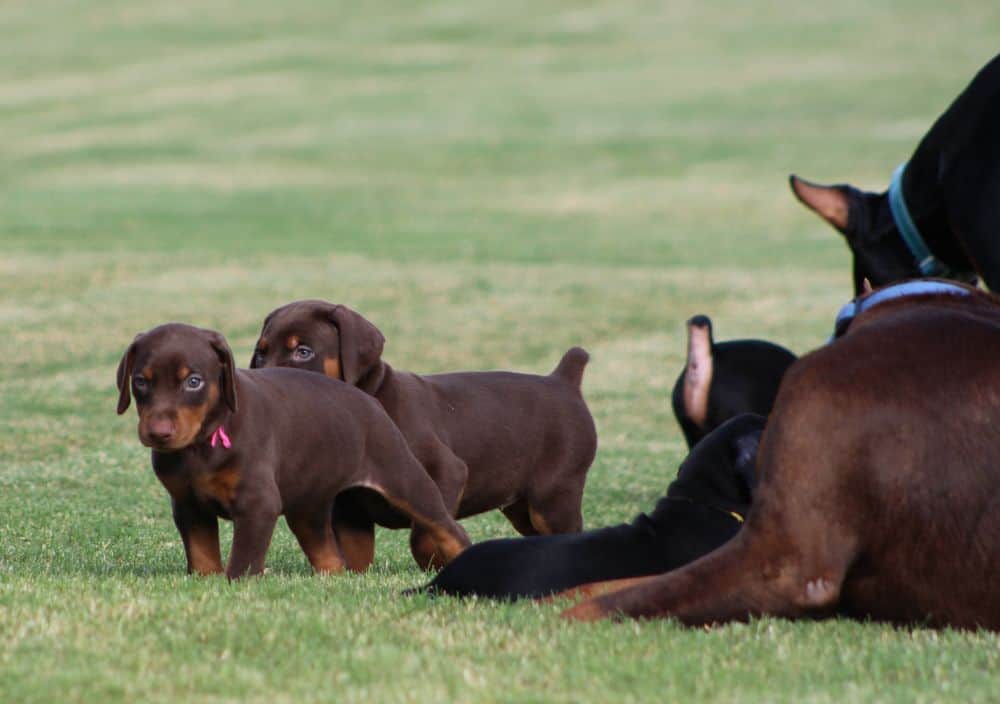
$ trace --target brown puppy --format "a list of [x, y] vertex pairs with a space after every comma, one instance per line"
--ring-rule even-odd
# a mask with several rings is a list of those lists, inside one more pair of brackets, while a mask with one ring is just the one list
[[[499, 507], [522, 535], [574, 532], [582, 528], [581, 501], [586, 475], [596, 452], [595, 426], [579, 388], [588, 355], [580, 347], [569, 350], [553, 373], [545, 376], [499, 372], [452, 373], [422, 376], [395, 370], [381, 359], [384, 337], [373, 324], [348, 307], [309, 299], [282, 306], [266, 317], [250, 368], [284, 366], [319, 372], [359, 387], [377, 398], [403, 433], [415, 455], [438, 487], [450, 513], [461, 518]], [[339, 501], [333, 523], [351, 569], [365, 569], [371, 560], [371, 524], [346, 501]], [[442, 563], [424, 529], [418, 525], [411, 536], [411, 550], [419, 563], [438, 565]]]
[[586, 620], [620, 614], [632, 617], [673, 617], [692, 625], [743, 619], [757, 615], [804, 617], [835, 613], [900, 623], [919, 622], [934, 626], [1000, 629], [1000, 510], [1000, 299], [957, 284], [951, 294], [884, 296], [883, 302], [837, 320], [843, 337], [799, 360], [786, 374], [761, 443], [758, 459], [759, 484], [743, 531], [716, 551], [678, 570], [629, 582], [590, 585], [583, 593], [604, 595], [583, 602], [566, 612], [570, 618]]
[[139, 335], [126, 351], [117, 370], [118, 414], [124, 413], [134, 392], [139, 417], [138, 434], [143, 444], [151, 448], [154, 472], [171, 496], [174, 520], [183, 540], [189, 571], [204, 574], [222, 572], [217, 517], [234, 520], [233, 544], [226, 573], [230, 579], [262, 573], [266, 554], [278, 516], [283, 515], [317, 573], [340, 571], [345, 564], [330, 527], [334, 498], [346, 489], [362, 487], [378, 494], [371, 504], [376, 518], [398, 524], [400, 514], [423, 528], [445, 560], [454, 557], [470, 544], [465, 533], [446, 510], [433, 483], [426, 477], [397, 428], [373, 399], [343, 383], [284, 368], [251, 372], [235, 370], [230, 348], [220, 333], [179, 324], [166, 324]]

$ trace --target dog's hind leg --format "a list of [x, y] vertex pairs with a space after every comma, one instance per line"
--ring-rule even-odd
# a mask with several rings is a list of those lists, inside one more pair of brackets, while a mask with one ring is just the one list
[[374, 558], [375, 523], [363, 506], [359, 505], [356, 499], [348, 494], [341, 494], [336, 498], [332, 514], [332, 529], [335, 540], [349, 570], [353, 572], [364, 572], [370, 567]]
[[[722, 547], [685, 567], [654, 577], [624, 584], [624, 588], [582, 602], [563, 613], [565, 617], [578, 620], [592, 620], [620, 615], [635, 618], [673, 617], [688, 625], [704, 625], [765, 615], [791, 617], [826, 614], [833, 610], [839, 601], [841, 585], [853, 556], [852, 551], [842, 549], [826, 550], [817, 545], [806, 549], [795, 545], [784, 535], [766, 530], [751, 531], [746, 529]], [[591, 591], [600, 591], [600, 585], [590, 585]], [[827, 545], [846, 543], [833, 539]]]
[[[441, 497], [447, 510], [453, 515], [458, 515], [460, 502], [468, 480], [468, 466], [444, 444], [438, 441], [430, 447], [420, 448], [415, 454], [440, 491]], [[425, 569], [440, 569], [448, 561], [437, 549], [437, 543], [432, 535], [420, 525], [414, 525], [410, 537], [411, 554], [420, 566]]]

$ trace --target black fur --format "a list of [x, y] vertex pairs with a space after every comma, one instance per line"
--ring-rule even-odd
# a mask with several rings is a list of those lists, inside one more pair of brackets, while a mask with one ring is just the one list
[[730, 512], [745, 515], [751, 501], [757, 445], [765, 423], [763, 416], [747, 414], [730, 420], [697, 445], [682, 464], [676, 478], [650, 514], [641, 514], [630, 523], [579, 533], [485, 541], [471, 547], [444, 568], [425, 589], [431, 593], [509, 599], [542, 597], [591, 582], [654, 574], [675, 569], [719, 547], [739, 531], [741, 524]]

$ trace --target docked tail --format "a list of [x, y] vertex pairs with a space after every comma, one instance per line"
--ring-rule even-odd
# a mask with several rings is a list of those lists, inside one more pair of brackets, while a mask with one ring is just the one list
[[581, 384], [584, 370], [586, 365], [589, 360], [589, 355], [585, 350], [580, 347], [571, 347], [564, 355], [555, 369], [550, 376], [558, 377], [566, 381], [579, 389]]

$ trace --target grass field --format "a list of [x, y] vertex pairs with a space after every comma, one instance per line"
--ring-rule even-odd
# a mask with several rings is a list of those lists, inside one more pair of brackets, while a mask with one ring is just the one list
[[[685, 452], [669, 407], [669, 390], [682, 362], [685, 318], [699, 311], [713, 316], [718, 337], [764, 336], [804, 353], [822, 342], [850, 289], [848, 253], [836, 235], [792, 201], [786, 174], [881, 187], [933, 119], [998, 47], [1000, 5], [983, 0], [810, 3], [752, 1], [419, 3], [54, 1], [0, 3], [0, 438], [0, 701], [490, 702], [771, 701], [995, 701], [1000, 691], [1000, 641], [995, 635], [891, 628], [850, 622], [794, 623], [768, 619], [701, 632], [669, 623], [570, 625], [558, 620], [558, 607], [402, 598], [399, 591], [426, 579], [411, 562], [403, 532], [379, 532], [375, 569], [365, 576], [314, 577], [283, 522], [270, 549], [268, 576], [240, 583], [188, 577], [166, 498], [135, 435], [135, 415], [115, 416], [114, 366], [134, 333], [171, 319], [223, 330], [244, 365], [265, 312], [290, 299], [315, 296], [350, 304], [378, 324], [388, 337], [386, 360], [416, 372], [495, 367], [547, 372], [570, 344], [583, 344], [593, 355], [584, 384], [601, 440], [584, 505], [589, 527], [625, 520], [654, 504]], [[513, 533], [501, 516], [492, 514], [465, 521], [475, 540]]]

